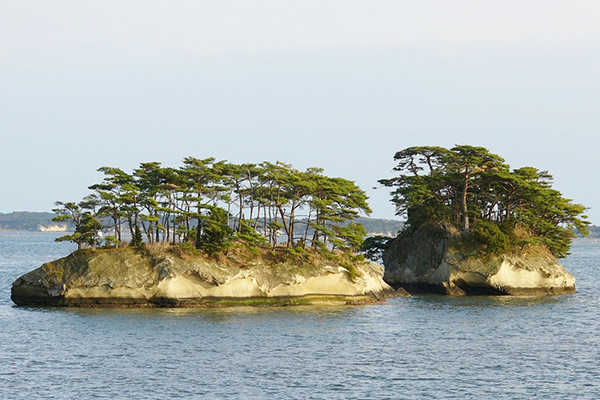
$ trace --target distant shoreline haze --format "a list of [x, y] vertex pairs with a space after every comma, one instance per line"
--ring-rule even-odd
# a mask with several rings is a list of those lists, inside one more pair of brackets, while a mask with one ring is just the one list
[[[61, 222], [52, 221], [56, 214], [49, 212], [41, 212], [19, 211], [8, 213], [0, 213], [0, 231], [25, 231], [30, 232], [34, 231], [43, 232], [62, 232], [72, 230], [73, 227]], [[395, 236], [398, 231], [402, 229], [403, 222], [399, 220], [359, 217], [354, 220], [365, 227], [368, 235]]]
[[[52, 221], [56, 214], [49, 212], [18, 211], [9, 213], [0, 213], [0, 231], [49, 232], [63, 232], [73, 230], [73, 227], [63, 223]], [[364, 225], [367, 232], [367, 236], [373, 236], [377, 235], [393, 237], [402, 229], [404, 222], [399, 220], [377, 218], [359, 217], [355, 221]], [[600, 226], [590, 225], [588, 238], [600, 238]]]
[[0, 213], [0, 231], [35, 231], [46, 232], [67, 231], [69, 228], [68, 224], [57, 222], [51, 220], [57, 215], [51, 212], [41, 212], [19, 211], [18, 212], [4, 213]]

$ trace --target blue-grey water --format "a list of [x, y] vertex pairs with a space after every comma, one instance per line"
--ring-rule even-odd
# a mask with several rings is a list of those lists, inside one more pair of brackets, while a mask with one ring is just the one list
[[319, 307], [172, 309], [72, 309], [17, 307], [10, 301], [10, 285], [17, 277], [47, 261], [69, 254], [71, 245], [53, 242], [55, 235], [46, 233], [0, 233], [0, 399], [457, 399], [600, 399], [600, 281], [598, 271], [600, 260], [600, 242], [589, 239], [576, 241], [564, 264], [577, 278], [578, 292], [568, 296], [537, 298], [420, 296], [392, 299], [388, 305], [340, 307]]

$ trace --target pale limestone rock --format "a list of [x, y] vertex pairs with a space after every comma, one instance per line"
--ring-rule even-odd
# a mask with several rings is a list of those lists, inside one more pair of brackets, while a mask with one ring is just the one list
[[382, 279], [383, 272], [382, 267], [375, 263], [355, 263], [355, 277], [344, 267], [329, 263], [300, 265], [291, 263], [268, 265], [258, 261], [242, 267], [227, 263], [223, 264], [200, 258], [181, 258], [170, 255], [157, 258], [129, 249], [77, 252], [65, 258], [49, 263], [19, 278], [13, 283], [12, 298], [15, 303], [22, 305], [32, 304], [73, 306], [194, 306], [222, 300], [272, 300], [285, 302], [296, 298], [314, 302], [364, 302], [381, 300], [386, 296], [398, 294]]
[[396, 238], [383, 256], [385, 268], [384, 280], [395, 287], [401, 286], [413, 291], [440, 292], [452, 295], [477, 294], [503, 294], [518, 295], [563, 294], [575, 291], [575, 278], [561, 266], [546, 248], [529, 246], [524, 248], [520, 254], [488, 255], [476, 248], [461, 245], [456, 232], [451, 232], [442, 227], [427, 226], [412, 234]]

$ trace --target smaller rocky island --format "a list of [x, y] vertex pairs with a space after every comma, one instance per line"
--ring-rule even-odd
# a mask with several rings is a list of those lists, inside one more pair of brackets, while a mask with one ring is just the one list
[[385, 268], [384, 280], [395, 287], [402, 287], [410, 292], [429, 292], [456, 295], [484, 294], [489, 295], [555, 295], [575, 292], [575, 279], [544, 246], [534, 245], [527, 245], [517, 251], [510, 251], [500, 254], [492, 254], [471, 235], [462, 233], [450, 227], [432, 224], [424, 226], [415, 232], [403, 235], [391, 241], [383, 257]]
[[588, 232], [584, 206], [574, 203], [552, 188], [552, 175], [529, 166], [513, 170], [501, 158], [482, 147], [458, 145], [451, 149], [431, 146], [411, 147], [395, 153], [397, 177], [379, 180], [383, 185], [393, 188], [392, 201], [396, 206], [398, 215], [406, 217], [406, 225], [396, 238], [367, 241], [367, 250], [382, 257], [385, 268], [384, 280], [395, 287], [403, 287], [410, 292], [430, 292], [454, 295], [482, 294], [527, 295], [565, 294], [575, 291], [575, 278], [560, 265], [557, 259], [566, 257], [576, 231], [585, 236]]

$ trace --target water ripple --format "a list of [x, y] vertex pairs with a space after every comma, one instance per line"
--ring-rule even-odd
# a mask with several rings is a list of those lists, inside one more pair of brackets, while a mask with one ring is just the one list
[[124, 398], [147, 399], [208, 398], [231, 399], [418, 399], [425, 398], [448, 399], [537, 399], [595, 399], [600, 391], [599, 284], [596, 267], [600, 258], [600, 246], [577, 242], [565, 264], [578, 279], [578, 293], [557, 297], [463, 297], [425, 296], [391, 299], [389, 305], [358, 307], [317, 307], [133, 310], [15, 308], [8, 299], [12, 279], [43, 262], [61, 255], [45, 236], [0, 236], [0, 363], [0, 399], [107, 399]]

